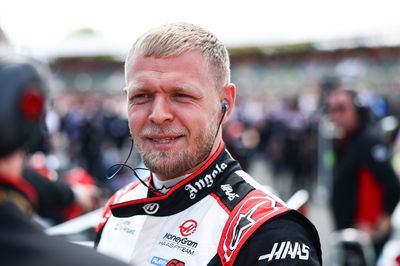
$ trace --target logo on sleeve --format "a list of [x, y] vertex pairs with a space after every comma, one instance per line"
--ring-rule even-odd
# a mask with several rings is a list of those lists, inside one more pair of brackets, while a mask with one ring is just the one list
[[277, 243], [279, 242], [274, 243], [274, 244], [270, 253], [263, 255], [259, 257], [259, 261], [264, 260], [270, 261], [273, 260], [282, 260], [287, 258], [290, 259], [308, 260], [309, 258], [309, 247], [303, 243], [296, 242], [295, 241], [294, 246], [291, 241], [284, 241], [284, 242]]

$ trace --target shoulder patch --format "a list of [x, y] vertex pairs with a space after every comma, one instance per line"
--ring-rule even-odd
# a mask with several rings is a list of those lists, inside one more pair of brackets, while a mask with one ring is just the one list
[[253, 190], [235, 207], [228, 219], [224, 227], [218, 249], [218, 254], [224, 266], [225, 265], [233, 265], [236, 257], [241, 248], [246, 241], [260, 226], [273, 217], [279, 214], [289, 211], [288, 208], [267, 194], [259, 190]]

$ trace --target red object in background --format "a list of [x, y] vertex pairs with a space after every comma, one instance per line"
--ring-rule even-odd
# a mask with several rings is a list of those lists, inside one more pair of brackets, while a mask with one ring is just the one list
[[21, 109], [24, 116], [28, 119], [32, 121], [38, 121], [42, 115], [44, 110], [44, 96], [40, 91], [40, 89], [33, 86], [29, 87], [27, 90], [22, 96], [20, 104]]
[[372, 171], [366, 167], [362, 167], [359, 171], [359, 188], [357, 198], [357, 204], [358, 208], [356, 214], [356, 218], [357, 223], [363, 224], [367, 224], [372, 226], [376, 223], [380, 216], [383, 212], [383, 190], [381, 185], [377, 182], [373, 176]]
[[96, 187], [96, 184], [92, 176], [85, 170], [81, 168], [75, 168], [71, 170], [66, 174], [65, 173], [64, 179], [68, 184], [73, 185], [79, 184], [84, 185], [95, 185]]
[[[64, 179], [66, 182], [72, 186], [79, 185], [86, 185], [97, 186], [96, 183], [93, 178], [88, 172], [81, 168], [77, 168], [70, 170], [66, 175], [65, 173]], [[83, 209], [79, 204], [75, 203], [65, 209], [65, 220], [69, 220], [77, 217], [85, 213]], [[98, 204], [98, 199], [94, 198], [90, 199], [92, 200], [91, 205], [93, 206], [97, 206]]]

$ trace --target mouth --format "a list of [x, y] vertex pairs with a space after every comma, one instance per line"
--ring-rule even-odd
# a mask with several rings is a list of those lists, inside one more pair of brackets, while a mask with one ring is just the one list
[[151, 136], [146, 136], [146, 138], [155, 150], [169, 150], [175, 148], [178, 143], [181, 142], [178, 140], [182, 139], [183, 135], [173, 135], [175, 136], [167, 135], [149, 135]]
[[148, 137], [148, 139], [154, 142], [159, 143], [168, 143], [177, 139], [181, 137], [182, 136], [174, 136], [176, 137], [172, 137], [158, 138]]

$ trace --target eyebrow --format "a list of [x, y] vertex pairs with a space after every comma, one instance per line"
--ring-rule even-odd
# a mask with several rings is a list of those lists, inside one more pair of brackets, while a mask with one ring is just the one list
[[129, 86], [129, 83], [127, 87], [129, 93], [131, 91], [146, 90], [149, 90], [149, 88], [145, 86], [145, 84], [141, 82], [137, 82], [131, 86]]

